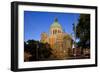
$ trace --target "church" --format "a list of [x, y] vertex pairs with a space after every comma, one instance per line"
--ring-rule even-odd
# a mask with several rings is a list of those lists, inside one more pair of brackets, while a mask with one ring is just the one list
[[40, 42], [44, 43], [48, 43], [52, 49], [52, 53], [54, 57], [55, 56], [56, 59], [66, 59], [70, 57], [68, 56], [72, 53], [71, 50], [72, 52], [72, 47], [73, 41], [72, 36], [65, 32], [62, 27], [60, 23], [59, 25], [59, 22], [57, 18], [55, 18], [53, 23], [51, 25], [49, 30], [49, 34], [45, 33], [46, 32], [41, 33], [41, 38]]

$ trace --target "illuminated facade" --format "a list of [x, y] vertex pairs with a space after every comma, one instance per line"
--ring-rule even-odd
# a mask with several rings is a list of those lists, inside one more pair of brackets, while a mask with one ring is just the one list
[[58, 18], [56, 18], [53, 23], [52, 25], [51, 23], [49, 34], [48, 34], [44, 32], [41, 34], [41, 40], [39, 40], [43, 43], [47, 43], [51, 45], [50, 46], [52, 49], [52, 53], [55, 57], [57, 59], [67, 59], [68, 58], [72, 48], [72, 43], [73, 41], [71, 36], [65, 32], [63, 31], [62, 27], [59, 23], [57, 19]]

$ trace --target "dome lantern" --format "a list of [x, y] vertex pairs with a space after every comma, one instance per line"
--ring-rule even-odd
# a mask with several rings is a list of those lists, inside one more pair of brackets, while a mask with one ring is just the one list
[[50, 28], [50, 29], [53, 28], [58, 28], [62, 29], [61, 25], [58, 23], [58, 19], [56, 17], [53, 23]]

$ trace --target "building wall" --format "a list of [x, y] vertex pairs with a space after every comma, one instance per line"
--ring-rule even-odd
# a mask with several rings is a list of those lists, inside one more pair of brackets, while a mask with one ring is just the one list
[[61, 25], [59, 23], [57, 17], [51, 26], [50, 29], [50, 33], [48, 36], [44, 31], [41, 35], [41, 42], [45, 43], [49, 43], [51, 48], [52, 48], [52, 53], [55, 57], [57, 59], [65, 59], [69, 57], [69, 53], [70, 51], [68, 50], [72, 48], [72, 39], [69, 34], [68, 34], [64, 32], [63, 31]]
[[[52, 34], [47, 37], [48, 36], [44, 36], [47, 34], [42, 34], [42, 36], [41, 41], [42, 39], [44, 43], [44, 40], [46, 44], [46, 42], [50, 44], [50, 46], [52, 49], [53, 50], [52, 53], [55, 57], [57, 59], [65, 59], [69, 57], [70, 49], [72, 49], [72, 38], [69, 37], [71, 36], [68, 36], [67, 32], [66, 34], [64, 33], [60, 33], [56, 34]], [[65, 37], [66, 37], [66, 38], [65, 39]], [[48, 39], [49, 39], [49, 40], [48, 41]]]

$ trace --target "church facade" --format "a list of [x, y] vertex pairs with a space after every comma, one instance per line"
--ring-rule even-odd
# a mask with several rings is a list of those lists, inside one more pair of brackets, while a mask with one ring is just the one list
[[65, 59], [69, 58], [69, 56], [71, 52], [72, 48], [73, 40], [71, 36], [72, 35], [67, 34], [69, 33], [64, 32], [63, 28], [62, 27], [59, 23], [57, 18], [56, 17], [53, 23], [53, 25], [52, 23], [49, 30], [49, 34], [48, 34], [44, 32], [41, 34], [41, 38], [40, 42], [45, 43], [51, 44], [50, 45], [51, 49], [52, 47], [52, 52], [53, 56], [57, 59]]

